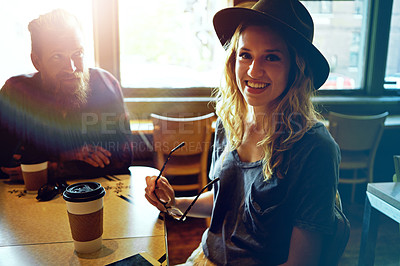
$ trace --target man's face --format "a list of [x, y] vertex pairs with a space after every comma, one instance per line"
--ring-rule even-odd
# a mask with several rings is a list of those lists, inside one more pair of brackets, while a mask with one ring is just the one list
[[32, 59], [36, 68], [40, 73], [44, 89], [54, 100], [53, 104], [60, 107], [65, 110], [76, 109], [86, 102], [88, 87], [88, 73], [84, 66], [83, 58], [84, 54], [82, 35], [78, 30], [69, 30], [67, 31], [54, 31], [49, 34], [43, 35], [43, 39], [39, 55], [32, 53]]

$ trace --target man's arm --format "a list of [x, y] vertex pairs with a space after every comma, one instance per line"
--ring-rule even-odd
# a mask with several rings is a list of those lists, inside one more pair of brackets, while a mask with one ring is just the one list
[[101, 79], [104, 83], [106, 87], [113, 95], [113, 99], [111, 103], [109, 103], [110, 108], [108, 111], [115, 115], [114, 125], [112, 128], [115, 133], [110, 136], [110, 141], [112, 145], [109, 145], [109, 147], [104, 147], [112, 153], [111, 164], [117, 164], [116, 167], [121, 167], [126, 168], [132, 165], [133, 155], [133, 146], [132, 139], [133, 139], [130, 127], [129, 114], [124, 103], [122, 90], [118, 81], [108, 72], [104, 70], [99, 69], [98, 73]]
[[16, 161], [20, 158], [16, 158], [18, 151], [18, 147], [20, 146], [20, 142], [17, 138], [16, 134], [11, 133], [16, 130], [14, 124], [16, 123], [15, 110], [16, 107], [12, 105], [9, 93], [10, 89], [7, 82], [0, 90], [0, 144], [1, 148], [0, 153], [0, 166], [9, 167], [13, 167], [17, 166]]

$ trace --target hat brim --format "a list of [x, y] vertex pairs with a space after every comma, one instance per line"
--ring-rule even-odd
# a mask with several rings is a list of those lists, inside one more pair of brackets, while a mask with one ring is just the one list
[[221, 43], [224, 47], [229, 43], [238, 26], [242, 23], [261, 23], [266, 25], [270, 25], [283, 31], [280, 31], [286, 39], [297, 47], [301, 53], [302, 53], [309, 64], [313, 75], [314, 88], [317, 90], [325, 83], [329, 74], [330, 70], [328, 62], [318, 49], [307, 39], [293, 28], [280, 20], [274, 17], [256, 10], [245, 8], [233, 7], [221, 10], [215, 14], [213, 21], [215, 31]]

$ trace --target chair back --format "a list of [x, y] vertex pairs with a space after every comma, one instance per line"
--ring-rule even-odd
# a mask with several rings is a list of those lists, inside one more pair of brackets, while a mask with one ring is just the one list
[[206, 148], [208, 152], [211, 136], [211, 127], [214, 115], [214, 113], [210, 113], [205, 115], [196, 117], [186, 118], [180, 118], [168, 117], [155, 114], [151, 114], [151, 118], [154, 126], [153, 137], [154, 145], [154, 149], [157, 153], [161, 153], [167, 155], [171, 150], [182, 142], [185, 142], [185, 146], [177, 150], [172, 154], [175, 156], [183, 156], [201, 154]]
[[334, 212], [335, 216], [335, 229], [333, 235], [329, 235], [325, 237], [323, 244], [320, 261], [319, 265], [324, 266], [337, 266], [346, 247], [349, 239], [350, 233], [350, 224], [348, 220], [344, 214], [342, 208], [341, 199], [338, 191], [336, 195], [336, 200]]
[[154, 150], [156, 154], [155, 162], [156, 168], [161, 169], [163, 164], [171, 150], [181, 143], [185, 142], [184, 146], [174, 152], [164, 170], [164, 176], [173, 176], [171, 177], [197, 175], [196, 182], [181, 184], [175, 182], [175, 179], [171, 184], [175, 191], [183, 191], [196, 190], [199, 192], [208, 182], [208, 158], [212, 133], [212, 123], [215, 119], [214, 113], [210, 113], [202, 116], [187, 118], [179, 118], [167, 117], [154, 114], [150, 114], [153, 122], [154, 128], [153, 134]]
[[348, 115], [331, 112], [329, 114], [329, 131], [339, 146], [342, 151], [376, 151], [382, 135], [384, 127], [384, 122], [389, 113], [387, 112], [378, 115], [364, 116]]

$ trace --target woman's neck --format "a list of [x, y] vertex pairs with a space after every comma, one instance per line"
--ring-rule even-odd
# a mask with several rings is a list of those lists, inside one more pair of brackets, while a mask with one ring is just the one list
[[269, 124], [270, 125], [273, 118], [274, 117], [271, 117], [272, 112], [267, 112], [264, 107], [264, 109], [250, 107], [247, 113], [246, 120], [245, 122], [248, 129], [256, 130], [256, 131], [261, 133], [265, 135], [268, 131], [270, 128]]

